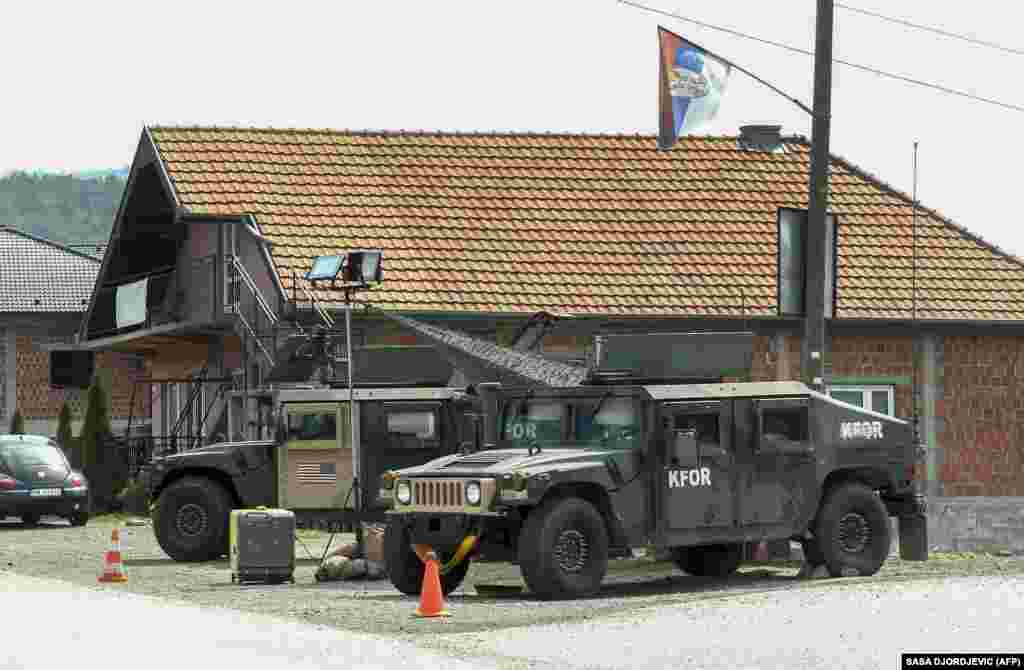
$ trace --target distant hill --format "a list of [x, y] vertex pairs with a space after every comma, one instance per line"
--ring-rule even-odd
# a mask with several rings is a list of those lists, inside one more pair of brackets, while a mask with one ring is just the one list
[[[108, 241], [114, 217], [127, 181], [127, 168], [82, 171], [75, 173], [58, 173], [46, 171], [18, 171], [0, 178], [0, 225], [10, 226], [35, 235], [68, 244], [77, 244]], [[82, 248], [83, 252], [94, 253], [94, 249]]]

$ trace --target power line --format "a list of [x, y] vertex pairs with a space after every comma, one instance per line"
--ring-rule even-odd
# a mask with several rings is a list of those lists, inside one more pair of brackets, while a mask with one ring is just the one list
[[1008, 47], [992, 42], [982, 40], [966, 35], [955, 33], [938, 28], [915, 23], [906, 20], [843, 4], [836, 2], [835, 7], [879, 19], [884, 21], [967, 42], [973, 44], [1017, 55], [1024, 55], [1024, 50]]
[[[893, 79], [957, 96], [1019, 112], [1024, 112], [1024, 106], [1020, 106], [985, 97], [910, 77], [839, 59], [832, 59], [835, 63], [874, 74], [881, 77]], [[742, 38], [766, 44], [796, 53], [813, 57], [813, 52], [808, 50], [748, 34], [732, 29], [719, 26], [669, 12], [650, 7], [628, 0], [619, 0], [620, 3], [653, 13], [676, 19]]]

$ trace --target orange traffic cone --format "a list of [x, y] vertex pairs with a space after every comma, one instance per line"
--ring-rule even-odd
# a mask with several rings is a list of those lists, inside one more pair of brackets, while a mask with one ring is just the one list
[[450, 616], [444, 608], [444, 603], [440, 580], [439, 568], [436, 554], [431, 550], [426, 553], [424, 560], [426, 564], [422, 587], [420, 604], [415, 612], [415, 616], [423, 618], [440, 617]]
[[767, 561], [769, 558], [767, 546], [767, 542], [762, 541], [756, 544], [753, 559], [755, 561]]
[[104, 562], [104, 573], [99, 577], [98, 581], [105, 583], [120, 583], [127, 582], [128, 580], [123, 568], [120, 547], [120, 536], [119, 529], [115, 527], [112, 531], [111, 540], [111, 548], [106, 552]]

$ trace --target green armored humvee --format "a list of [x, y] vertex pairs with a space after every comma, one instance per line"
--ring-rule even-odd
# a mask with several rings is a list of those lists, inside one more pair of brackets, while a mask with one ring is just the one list
[[692, 575], [726, 576], [737, 569], [746, 543], [789, 538], [802, 543], [808, 563], [826, 566], [832, 575], [874, 575], [890, 553], [890, 517], [900, 517], [901, 551], [919, 556], [924, 549], [923, 497], [916, 494], [912, 475], [918, 455], [910, 422], [848, 405], [797, 382], [729, 383], [680, 383], [672, 365], [683, 349], [691, 355], [685, 371], [706, 377], [738, 355], [749, 362], [752, 335], [701, 335], [604, 338], [604, 351], [577, 385], [556, 387], [480, 384], [476, 387], [483, 411], [484, 436], [475, 449], [383, 474], [380, 494], [392, 504], [384, 543], [390, 581], [405, 594], [418, 594], [423, 576], [422, 544], [434, 548], [442, 564], [442, 588], [447, 593], [458, 587], [474, 559], [516, 562], [530, 591], [542, 598], [582, 597], [598, 591], [611, 557], [631, 555], [631, 548], [651, 545], [670, 550], [679, 568]]

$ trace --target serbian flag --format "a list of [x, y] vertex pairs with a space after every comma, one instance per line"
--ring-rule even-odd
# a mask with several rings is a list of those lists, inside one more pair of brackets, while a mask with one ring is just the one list
[[659, 26], [660, 95], [658, 148], [662, 150], [671, 149], [680, 137], [712, 120], [717, 114], [732, 66], [679, 36]]

